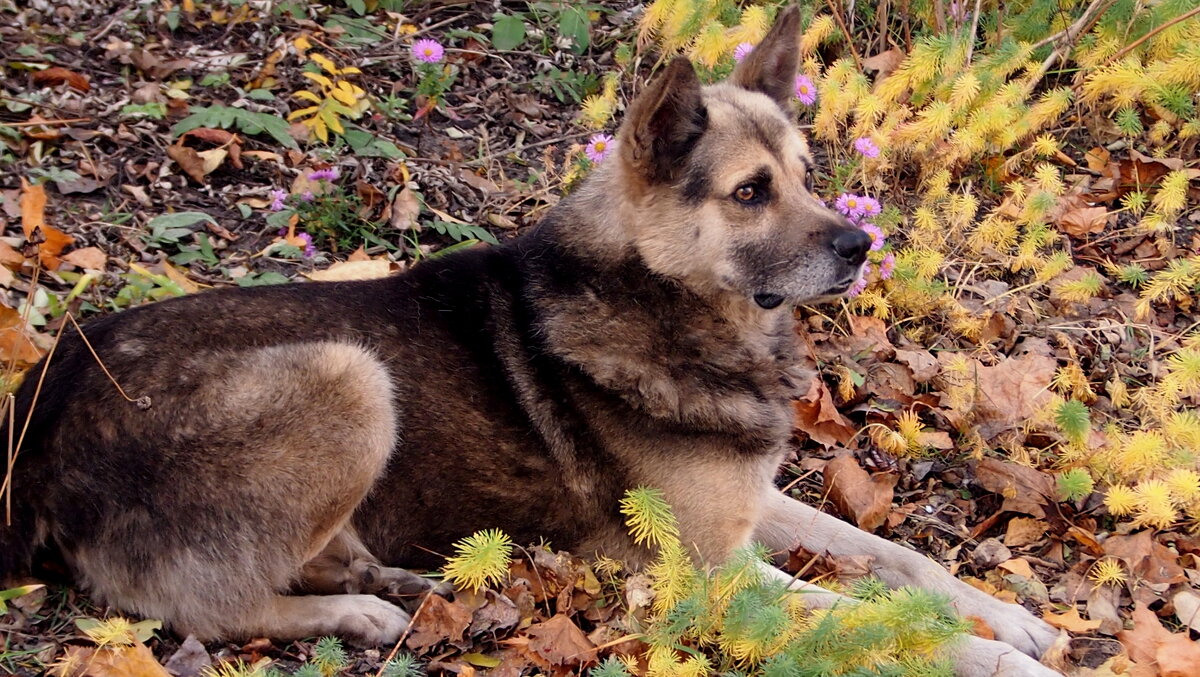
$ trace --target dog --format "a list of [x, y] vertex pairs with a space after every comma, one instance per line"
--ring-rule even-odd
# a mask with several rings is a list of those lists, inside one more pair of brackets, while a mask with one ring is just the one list
[[[500, 528], [519, 543], [547, 539], [558, 547], [644, 565], [649, 555], [628, 538], [617, 503], [628, 488], [658, 487], [675, 510], [682, 539], [702, 562], [716, 564], [753, 540], [772, 548], [869, 557], [876, 575], [890, 585], [919, 585], [949, 594], [960, 613], [985, 618], [998, 640], [970, 638], [954, 654], [961, 675], [1051, 675], [1034, 659], [1052, 643], [1056, 631], [1017, 605], [1001, 602], [960, 582], [928, 559], [785, 496], [772, 484], [792, 431], [792, 399], [804, 379], [795, 345], [793, 305], [835, 298], [856, 283], [870, 239], [812, 195], [813, 159], [790, 109], [800, 24], [793, 6], [724, 83], [702, 86], [689, 60], [679, 57], [632, 103], [618, 134], [616, 152], [529, 232], [499, 246], [472, 249], [420, 263], [404, 274], [379, 280], [214, 290], [101, 317], [64, 336], [53, 355], [30, 371], [16, 397], [11, 522], [0, 527], [0, 579], [24, 574], [38, 549], [53, 549], [94, 598], [208, 640], [264, 636], [285, 639], [331, 634], [368, 646], [394, 643], [410, 622], [404, 610], [372, 594], [384, 590], [425, 591], [431, 583], [401, 567], [436, 567], [455, 541], [483, 528]], [[821, 592], [812, 604], [833, 603], [837, 596]]]

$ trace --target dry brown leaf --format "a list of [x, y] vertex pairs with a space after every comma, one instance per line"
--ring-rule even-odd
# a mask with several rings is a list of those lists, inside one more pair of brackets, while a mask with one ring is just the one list
[[24, 265], [25, 257], [6, 242], [0, 240], [0, 266], [13, 270], [18, 270]]
[[1033, 468], [989, 457], [979, 461], [976, 467], [976, 480], [984, 489], [1002, 495], [1005, 499], [1002, 510], [1019, 512], [1039, 517], [1046, 517], [1042, 505], [1055, 501], [1056, 491], [1054, 479], [1049, 475]]
[[44, 216], [47, 200], [44, 186], [40, 184], [29, 184], [25, 179], [21, 178], [21, 192], [20, 203], [22, 227], [25, 236], [28, 240], [35, 230], [45, 226]]
[[530, 637], [529, 649], [553, 665], [576, 665], [593, 662], [595, 647], [569, 617], [561, 613], [546, 621], [530, 626], [527, 632]]
[[17, 366], [24, 368], [34, 364], [45, 354], [44, 340], [25, 324], [19, 312], [9, 307], [0, 305], [0, 363], [7, 364], [14, 361]]
[[316, 271], [306, 276], [310, 279], [316, 281], [343, 281], [376, 279], [388, 276], [392, 271], [390, 262], [386, 260], [355, 260], [335, 263], [325, 270]]
[[363, 246], [359, 247], [347, 257], [347, 262], [362, 261], [367, 261], [371, 260], [370, 256], [366, 252]]
[[421, 613], [414, 615], [410, 634], [406, 644], [416, 652], [421, 653], [445, 640], [455, 643], [463, 642], [464, 633], [471, 623], [472, 613], [470, 609], [460, 603], [450, 601], [438, 595], [429, 595], [422, 605]]
[[392, 227], [402, 231], [416, 228], [418, 224], [418, 219], [421, 209], [421, 203], [413, 191], [405, 186], [396, 196], [393, 202], [389, 222]]
[[894, 487], [899, 476], [889, 473], [882, 473], [872, 476], [862, 469], [854, 458], [848, 455], [835, 458], [824, 467], [824, 491], [842, 514], [853, 519], [858, 526], [866, 531], [873, 531], [883, 524], [891, 507]]
[[833, 402], [830, 392], [819, 375], [814, 375], [807, 393], [794, 402], [796, 414], [796, 427], [815, 441], [826, 446], [845, 445], [856, 434], [856, 428], [840, 414]]
[[884, 77], [893, 72], [905, 58], [905, 53], [898, 49], [890, 49], [862, 60], [862, 67], [866, 70], [875, 70], [879, 71], [880, 77]]
[[1031, 579], [1037, 578], [1028, 561], [1022, 558], [1013, 558], [999, 564], [998, 568], [1002, 569], [1011, 573]]
[[53, 86], [65, 83], [80, 92], [89, 92], [90, 84], [87, 77], [81, 74], [62, 67], [55, 66], [34, 73], [32, 77], [34, 83], [39, 86]]
[[63, 261], [81, 268], [100, 271], [104, 270], [107, 259], [106, 253], [101, 249], [97, 247], [89, 247], [75, 250], [61, 257]]
[[1098, 629], [1102, 622], [1098, 620], [1087, 620], [1082, 618], [1077, 608], [1073, 607], [1064, 614], [1056, 614], [1048, 612], [1043, 615], [1043, 620], [1057, 628], [1066, 630], [1073, 633], [1089, 633]]
[[939, 371], [938, 362], [928, 350], [914, 350], [896, 349], [896, 360], [908, 366], [912, 373], [914, 380], [919, 383], [927, 383], [937, 375]]
[[185, 173], [199, 184], [204, 184], [206, 177], [220, 166], [228, 155], [228, 150], [224, 148], [217, 148], [200, 152], [177, 143], [167, 148], [167, 155], [178, 164]]
[[1103, 232], [1109, 220], [1109, 212], [1104, 206], [1081, 206], [1071, 208], [1065, 211], [1058, 220], [1058, 225], [1062, 231], [1073, 237], [1083, 239], [1086, 235], [1097, 234]]
[[1130, 535], [1112, 535], [1104, 543], [1105, 552], [1109, 555], [1124, 560], [1130, 571], [1138, 578], [1151, 585], [1169, 585], [1186, 582], [1187, 578], [1183, 569], [1178, 562], [1178, 556], [1168, 548], [1156, 542], [1150, 531], [1143, 530]]
[[1190, 639], [1186, 633], [1175, 634], [1163, 627], [1157, 616], [1143, 603], [1137, 601], [1132, 616], [1134, 628], [1117, 633], [1117, 637], [1125, 647], [1130, 658], [1141, 666], [1157, 666], [1160, 677], [1200, 677], [1200, 644]]
[[[971, 388], [975, 397], [964, 408], [952, 412], [974, 425], [984, 439], [989, 440], [998, 434], [1022, 425], [1042, 407], [1050, 396], [1049, 385], [1057, 370], [1057, 361], [1051, 356], [1029, 352], [1015, 357], [1011, 357], [993, 366], [986, 366], [975, 360], [968, 360], [972, 370], [965, 376], [968, 382], [964, 387]], [[950, 350], [939, 354], [939, 363], [953, 359]]]
[[1200, 634], [1200, 595], [1190, 590], [1181, 590], [1172, 597], [1172, 601], [1176, 615], [1180, 622]]
[[60, 677], [174, 677], [157, 662], [150, 650], [140, 642], [131, 646], [99, 648], [68, 646], [63, 658], [58, 661], [54, 673]]
[[1008, 523], [1004, 539], [1004, 545], [1011, 547], [1018, 547], [1038, 542], [1048, 533], [1049, 525], [1045, 521], [1034, 518], [1013, 518]]

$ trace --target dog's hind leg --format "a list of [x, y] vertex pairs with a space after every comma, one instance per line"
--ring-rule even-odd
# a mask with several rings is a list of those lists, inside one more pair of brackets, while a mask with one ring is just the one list
[[441, 594], [450, 592], [451, 586], [428, 579], [401, 568], [383, 566], [370, 552], [351, 527], [347, 526], [335, 536], [318, 556], [306, 563], [302, 571], [298, 589], [303, 592], [325, 594], [352, 593], [378, 593], [385, 592], [402, 595], [416, 595], [429, 591]]
[[981, 618], [993, 629], [998, 639], [1033, 657], [1040, 657], [1056, 639], [1058, 632], [1019, 605], [1003, 602], [958, 580], [935, 562], [912, 550], [868, 533], [772, 489], [754, 535], [755, 540], [774, 550], [792, 550], [800, 546], [811, 552], [836, 556], [867, 556], [870, 560], [871, 572], [891, 587], [912, 586], [947, 594], [959, 614]]
[[[948, 648], [954, 664], [956, 677], [1061, 677], [1061, 673], [1052, 670], [1007, 643], [969, 636], [962, 641]], [[789, 583], [789, 588], [802, 595], [805, 606], [809, 608], [827, 608], [837, 604], [854, 604], [858, 601], [803, 581], [794, 580], [785, 573], [763, 563], [762, 569], [767, 578]]]
[[355, 510], [388, 466], [398, 433], [388, 369], [369, 350], [346, 343], [315, 342], [261, 348], [216, 356], [200, 356], [180, 370], [189, 388], [162, 394], [141, 421], [169, 431], [148, 442], [160, 481], [144, 489], [137, 502], [100, 517], [85, 538], [77, 538], [68, 555], [86, 585], [103, 601], [150, 618], [160, 619], [173, 629], [205, 640], [268, 636], [284, 640], [332, 633], [366, 646], [396, 642], [410, 620], [401, 608], [369, 594], [290, 595], [308, 563], [323, 554], [344, 531]]

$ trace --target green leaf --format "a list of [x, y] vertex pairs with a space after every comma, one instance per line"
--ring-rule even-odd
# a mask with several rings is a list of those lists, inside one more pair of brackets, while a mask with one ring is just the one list
[[362, 157], [380, 157], [393, 160], [404, 158], [405, 154], [401, 149], [391, 142], [377, 137], [362, 129], [348, 127], [342, 136], [347, 142], [356, 155]]
[[217, 221], [212, 217], [202, 212], [189, 212], [179, 212], [159, 215], [151, 220], [147, 225], [150, 229], [162, 229], [164, 230], [172, 228], [186, 228], [201, 222], [207, 222], [216, 225]]
[[559, 27], [560, 35], [571, 38], [574, 42], [573, 52], [580, 53], [586, 50], [590, 43], [589, 24], [587, 13], [583, 8], [576, 6], [568, 6], [561, 11], [559, 18]]
[[492, 46], [499, 50], [513, 50], [524, 41], [526, 33], [526, 27], [520, 15], [506, 15], [494, 22], [492, 30]]
[[366, 15], [367, 9], [364, 0], [346, 0], [347, 6], [360, 16]]
[[33, 592], [44, 587], [42, 584], [33, 584], [2, 590], [0, 590], [0, 614], [6, 613], [7, 609], [6, 603], [9, 601]]

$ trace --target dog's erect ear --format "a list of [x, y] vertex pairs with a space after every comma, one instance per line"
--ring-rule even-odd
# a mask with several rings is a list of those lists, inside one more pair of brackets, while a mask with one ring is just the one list
[[626, 162], [652, 182], [672, 181], [678, 174], [683, 160], [690, 152], [707, 127], [707, 113], [701, 97], [701, 84], [690, 61], [682, 56], [673, 60], [661, 75], [646, 88], [631, 105], [620, 133], [620, 150]]
[[791, 4], [779, 14], [774, 25], [764, 38], [735, 69], [730, 79], [734, 84], [745, 89], [766, 94], [790, 112], [790, 101], [794, 93], [795, 81], [799, 65], [800, 14], [797, 6]]

